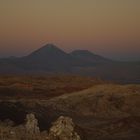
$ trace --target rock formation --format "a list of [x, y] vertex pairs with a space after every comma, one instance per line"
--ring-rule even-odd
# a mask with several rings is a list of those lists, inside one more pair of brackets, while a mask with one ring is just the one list
[[40, 132], [40, 130], [38, 126], [38, 121], [35, 117], [35, 115], [31, 113], [26, 115], [26, 121], [24, 125], [15, 126], [8, 125], [2, 122], [1, 124], [0, 122], [0, 140], [80, 140], [80, 136], [74, 131], [74, 124], [71, 118], [67, 117], [62, 117], [64, 116], [59, 117], [53, 124], [49, 131], [49, 133], [47, 133], [47, 131]]
[[67, 117], [64, 117], [62, 116], [58, 118], [56, 122], [55, 121], [50, 129], [49, 134], [49, 140], [80, 140], [80, 137], [74, 130], [75, 125], [74, 124], [71, 118]]
[[31, 113], [32, 114], [27, 114], [26, 118], [26, 122], [25, 126], [26, 132], [27, 134], [32, 135], [39, 134], [40, 132], [38, 125], [38, 121], [35, 117], [35, 115]]

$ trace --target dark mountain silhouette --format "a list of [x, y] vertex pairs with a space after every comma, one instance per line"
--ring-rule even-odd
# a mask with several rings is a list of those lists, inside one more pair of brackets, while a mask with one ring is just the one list
[[[60, 49], [56, 46], [52, 44], [48, 44], [35, 51], [28, 55], [29, 56], [24, 57], [24, 62], [25, 60], [26, 65], [29, 65], [30, 69], [36, 69], [52, 71], [59, 72], [57, 71], [70, 72], [73, 68], [74, 67], [85, 67], [94, 65], [107, 62], [109, 62], [112, 60], [106, 59], [98, 55], [96, 55], [86, 50], [84, 51], [79, 52], [79, 56], [78, 56], [73, 52], [69, 54]], [[80, 56], [81, 54], [81, 58]]]
[[39, 49], [33, 52], [27, 56], [26, 57], [30, 59], [35, 59], [33, 60], [37, 59], [35, 60], [46, 61], [48, 59], [57, 59], [61, 61], [63, 61], [62, 58], [65, 57], [65, 58], [68, 57], [68, 54], [66, 53], [65, 52], [54, 45], [52, 44], [48, 44]]
[[70, 53], [71, 55], [72, 56], [79, 59], [83, 61], [85, 61], [90, 64], [94, 64], [92, 65], [102, 63], [107, 63], [112, 62], [112, 60], [105, 58], [99, 55], [97, 55], [87, 50], [76, 50]]
[[25, 62], [32, 65], [31, 69], [32, 68], [36, 68], [41, 70], [56, 71], [56, 72], [59, 71], [67, 71], [69, 70], [71, 66], [72, 60], [71, 56], [65, 52], [54, 45], [52, 44], [48, 44], [39, 49], [35, 51], [29, 55], [25, 57], [24, 58]]
[[124, 62], [119, 62], [111, 60], [95, 54], [87, 50], [76, 50], [70, 53], [67, 53], [60, 49], [56, 46], [52, 44], [48, 44], [26, 56], [18, 58], [19, 57], [12, 57], [0, 59], [0, 73], [3, 74], [12, 74], [10, 73], [19, 74], [37, 74], [42, 73], [40, 74], [49, 73], [61, 73], [87, 75], [89, 76], [100, 77], [104, 79], [116, 80], [123, 81], [131, 82], [131, 81], [140, 83], [140, 63]]

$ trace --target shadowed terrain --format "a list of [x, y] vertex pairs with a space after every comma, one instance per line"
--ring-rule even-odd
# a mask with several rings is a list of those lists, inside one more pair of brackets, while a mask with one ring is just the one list
[[101, 84], [105, 82], [101, 80], [96, 78], [92, 78], [79, 76], [61, 75], [39, 76], [28, 76], [20, 75], [18, 76], [0, 76], [0, 99], [7, 99], [5, 98], [12, 99], [24, 99], [22, 98], [28, 99], [32, 99], [37, 98], [42, 99], [46, 99], [54, 97], [59, 96], [66, 93], [71, 93], [75, 91], [78, 91], [91, 87], [92, 85]]
[[0, 59], [0, 73], [3, 74], [56, 74], [68, 74], [81, 75], [92, 76], [106, 80], [110, 80], [117, 81], [124, 83], [140, 83], [140, 62], [124, 62], [112, 60], [93, 53], [87, 50], [75, 50], [71, 53], [67, 53], [60, 49], [56, 46], [52, 44], [48, 44], [34, 51], [30, 54], [26, 56], [22, 57], [13, 57]]
[[[0, 119], [3, 121], [7, 119], [14, 121], [16, 125], [23, 123], [25, 118], [26, 114], [30, 113], [34, 113], [39, 123], [39, 127], [41, 131], [47, 130], [51, 127], [51, 123], [61, 116], [68, 116], [72, 118], [76, 126], [76, 131], [80, 136], [82, 140], [130, 140], [132, 139], [139, 140], [140, 136], [140, 86], [135, 84], [126, 85], [114, 84], [100, 80], [83, 77], [71, 76], [58, 76], [40, 77], [12, 76], [3, 76], [1, 78], [1, 84], [2, 88], [6, 87], [5, 90], [8, 89], [9, 85], [14, 85], [17, 92], [13, 94], [14, 92], [6, 94], [4, 98], [4, 92], [0, 91], [1, 97], [0, 106]], [[36, 88], [42, 88], [45, 90], [41, 90], [41, 94], [37, 92], [25, 92], [29, 90], [29, 88], [25, 87], [27, 80], [30, 85], [31, 89], [31, 83], [34, 83]], [[51, 83], [55, 83], [56, 90], [52, 92], [46, 92], [51, 89], [55, 89], [49, 86], [54, 84]], [[74, 82], [74, 89], [72, 83]], [[22, 81], [21, 83], [18, 81]], [[27, 88], [28, 90], [24, 90]], [[63, 92], [61, 91], [63, 88]]]

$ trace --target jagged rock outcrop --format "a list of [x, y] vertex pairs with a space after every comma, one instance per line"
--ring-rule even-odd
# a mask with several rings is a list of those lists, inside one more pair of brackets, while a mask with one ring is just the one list
[[74, 126], [75, 126], [71, 118], [67, 117], [62, 117], [64, 116], [59, 117], [53, 124], [49, 131], [49, 133], [47, 133], [47, 131], [40, 132], [40, 130], [38, 126], [38, 121], [35, 117], [35, 115], [31, 113], [26, 115], [26, 121], [24, 125], [15, 126], [15, 127], [11, 125], [12, 124], [9, 120], [10, 124], [8, 122], [8, 124], [3, 122], [0, 123], [0, 140], [81, 140], [79, 135], [74, 131]]
[[16, 126], [12, 126], [12, 121], [7, 121], [10, 123], [4, 122], [0, 123], [0, 140], [45, 140], [45, 137], [49, 136], [47, 135], [49, 134], [45, 131], [41, 133], [39, 128], [38, 125], [38, 121], [35, 117], [35, 115], [31, 113], [26, 115], [26, 119], [25, 124], [23, 124]]
[[12, 133], [14, 122], [12, 122], [12, 121], [8, 119], [4, 121], [0, 121], [0, 140], [13, 140], [12, 137]]
[[35, 117], [35, 115], [31, 113], [32, 114], [27, 114], [26, 118], [26, 122], [25, 126], [26, 132], [27, 134], [32, 135], [39, 134], [40, 132], [38, 125], [38, 121]]
[[53, 123], [52, 127], [50, 128], [49, 135], [49, 140], [80, 140], [80, 137], [74, 130], [75, 125], [74, 124], [71, 118], [67, 117], [60, 116], [57, 120], [57, 121]]

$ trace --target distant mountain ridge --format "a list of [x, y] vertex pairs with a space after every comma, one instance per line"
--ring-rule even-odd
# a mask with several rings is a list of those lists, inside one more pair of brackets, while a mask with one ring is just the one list
[[[43, 68], [49, 69], [55, 71], [61, 70], [63, 71], [67, 71], [71, 70], [72, 67], [77, 66], [87, 66], [95, 65], [97, 63], [102, 62], [106, 62], [107, 59], [104, 58], [100, 56], [96, 55], [92, 53], [87, 50], [84, 51], [89, 53], [86, 53], [86, 56], [83, 55], [83, 51], [75, 51], [75, 52], [79, 52], [77, 57], [77, 54], [73, 52], [71, 53], [67, 53], [60, 49], [56, 46], [52, 44], [48, 44], [38, 49], [27, 56], [25, 58], [26, 60], [39, 68], [40, 66], [41, 70]], [[108, 59], [108, 62], [112, 61]], [[87, 59], [90, 58], [90, 60]]]
[[50, 70], [48, 69], [55, 71], [62, 70], [62, 71], [68, 68], [70, 64], [71, 58], [69, 55], [70, 54], [65, 53], [65, 52], [54, 45], [52, 44], [48, 44], [39, 49], [33, 52], [24, 58], [29, 62], [31, 63], [36, 67], [37, 67], [41, 69]]
[[115, 61], [112, 60], [93, 53], [87, 50], [75, 50], [71, 53], [67, 53], [56, 46], [52, 44], [47, 44], [42, 47], [36, 50], [30, 54], [26, 56], [18, 58], [19, 57], [11, 57], [3, 59], [0, 59], [0, 74], [49, 74], [47, 73], [55, 74], [53, 73], [58, 74], [62, 73], [69, 74], [84, 75], [98, 77], [105, 79], [128, 81], [140, 81], [140, 72], [139, 74], [140, 68], [140, 63], [119, 62]]
[[113, 60], [105, 58], [99, 55], [97, 55], [87, 50], [74, 50], [76, 51], [72, 51], [70, 54], [76, 58], [80, 59], [84, 61], [86, 60], [87, 62], [96, 63], [101, 63], [110, 62]]

